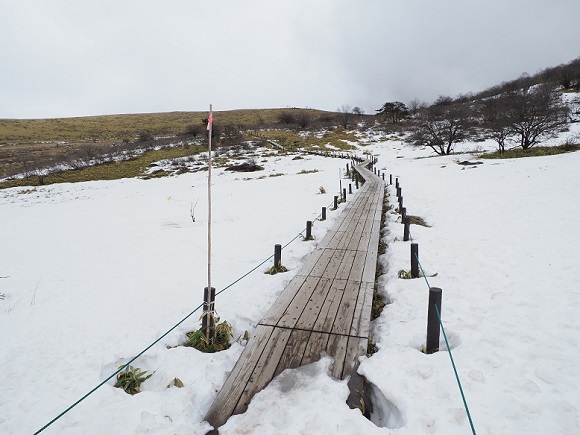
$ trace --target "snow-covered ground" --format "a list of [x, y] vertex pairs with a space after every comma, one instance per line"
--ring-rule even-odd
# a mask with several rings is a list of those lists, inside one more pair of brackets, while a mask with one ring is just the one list
[[[580, 153], [512, 160], [484, 160], [482, 165], [458, 165], [456, 161], [473, 160], [471, 155], [428, 157], [432, 153], [393, 141], [374, 141], [363, 149], [379, 156], [378, 168], [399, 177], [408, 213], [425, 218], [431, 227], [411, 227], [426, 274], [430, 285], [443, 288], [442, 318], [477, 433], [506, 434], [580, 433], [580, 384], [577, 374], [580, 358], [580, 223], [577, 187], [580, 180]], [[55, 185], [34, 189], [18, 188], [0, 191], [0, 277], [0, 332], [0, 434], [34, 433], [197, 307], [206, 283], [206, 171], [167, 178]], [[220, 433], [324, 433], [463, 434], [471, 432], [447, 351], [426, 355], [419, 351], [425, 340], [428, 287], [424, 279], [406, 280], [397, 278], [398, 270], [409, 270], [409, 242], [403, 242], [400, 218], [392, 209], [387, 218], [387, 253], [380, 258], [386, 272], [379, 280], [379, 290], [390, 302], [371, 330], [380, 351], [361, 361], [360, 371], [373, 384], [374, 406], [373, 423], [345, 405], [348, 387], [327, 375], [332, 361], [327, 357], [309, 366], [285, 372], [254, 398], [246, 414], [232, 417]], [[219, 291], [271, 255], [275, 243], [286, 244], [337, 195], [343, 160], [308, 156], [298, 161], [288, 157], [268, 157], [265, 171], [248, 174], [214, 171], [213, 284]], [[203, 434], [209, 427], [202, 419], [241, 352], [241, 344], [214, 355], [179, 346], [186, 332], [197, 327], [197, 313], [131, 364], [154, 374], [133, 397], [107, 383], [44, 431], [57, 434]], [[216, 298], [217, 313], [234, 326], [236, 339], [256, 324], [336, 217], [336, 212], [329, 212], [329, 221], [314, 223], [315, 241], [294, 240], [283, 252], [283, 263], [291, 271], [273, 276], [264, 274], [269, 262]], [[199, 199], [194, 223], [190, 216], [191, 203]], [[186, 387], [167, 387], [176, 376]], [[391, 204], [397, 203], [391, 187]]]

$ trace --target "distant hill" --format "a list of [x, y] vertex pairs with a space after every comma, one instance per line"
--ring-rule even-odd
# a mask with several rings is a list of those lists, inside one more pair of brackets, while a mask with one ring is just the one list
[[[68, 118], [40, 119], [0, 119], [0, 144], [15, 143], [29, 143], [51, 141], [77, 142], [82, 141], [111, 141], [132, 140], [138, 137], [140, 133], [147, 132], [154, 136], [174, 136], [182, 134], [191, 126], [200, 126], [208, 116], [208, 112], [170, 112], [168, 113], [128, 114]], [[278, 124], [282, 115], [286, 113], [295, 114], [306, 112], [312, 119], [317, 119], [334, 116], [333, 112], [311, 109], [287, 108], [278, 109], [246, 109], [214, 112], [214, 122], [222, 126], [233, 125], [247, 129], [265, 128]]]

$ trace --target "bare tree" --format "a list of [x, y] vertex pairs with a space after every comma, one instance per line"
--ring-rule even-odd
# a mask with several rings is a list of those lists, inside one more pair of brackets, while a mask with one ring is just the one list
[[414, 98], [409, 102], [408, 107], [410, 111], [410, 113], [414, 115], [421, 109], [426, 107], [426, 103], [422, 101], [417, 98]]
[[184, 134], [188, 136], [193, 136], [193, 138], [195, 138], [202, 132], [202, 128], [201, 125], [193, 124], [195, 125], [190, 125], [186, 127]]
[[305, 110], [301, 110], [296, 117], [296, 121], [298, 125], [301, 129], [305, 129], [309, 127], [310, 126], [312, 122], [312, 118], [310, 114]]
[[469, 136], [469, 114], [465, 106], [459, 105], [453, 105], [451, 106], [431, 106], [420, 111], [414, 122], [412, 138], [416, 144], [421, 145], [429, 146], [439, 155], [446, 155], [451, 153], [456, 143], [463, 141]]
[[285, 111], [281, 113], [280, 113], [278, 117], [278, 121], [282, 124], [292, 124], [296, 123], [296, 119], [294, 115], [291, 112]]
[[239, 128], [232, 124], [226, 124], [223, 128], [223, 140], [225, 145], [229, 145], [238, 144], [242, 139], [242, 134]]
[[338, 115], [339, 125], [346, 129], [349, 125], [351, 123], [352, 117], [353, 116], [352, 109], [350, 105], [342, 105], [341, 107], [337, 109]]
[[479, 109], [483, 126], [489, 137], [498, 143], [498, 151], [501, 153], [505, 151], [505, 143], [510, 134], [510, 121], [508, 117], [509, 111], [509, 107], [505, 97], [499, 96], [494, 96], [482, 101]]
[[452, 104], [453, 102], [453, 98], [449, 96], [444, 95], [440, 95], [435, 101], [433, 104], [433, 106], [447, 106]]
[[524, 87], [507, 94], [506, 98], [508, 106], [509, 131], [518, 138], [519, 145], [525, 150], [535, 146], [542, 138], [552, 136], [561, 125], [567, 121], [568, 109], [563, 103], [559, 93], [552, 84], [542, 84], [532, 87]]

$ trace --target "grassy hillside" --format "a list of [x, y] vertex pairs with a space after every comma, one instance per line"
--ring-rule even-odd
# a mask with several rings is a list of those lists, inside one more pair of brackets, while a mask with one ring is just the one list
[[[15, 120], [0, 120], [0, 178], [9, 178], [0, 184], [0, 189], [8, 187], [131, 177], [142, 175], [148, 164], [159, 159], [182, 157], [199, 153], [206, 134], [203, 122], [208, 116], [208, 112], [174, 112], [166, 113], [114, 115], [55, 119]], [[303, 147], [330, 145], [335, 148], [350, 149], [349, 141], [356, 141], [354, 135], [346, 133], [340, 128], [327, 128], [336, 126], [336, 113], [312, 109], [285, 108], [275, 109], [214, 111], [214, 126], [220, 134], [214, 143], [215, 147], [238, 144], [245, 140], [275, 141], [288, 151]], [[325, 127], [326, 133], [321, 136], [306, 132], [307, 128]], [[191, 126], [197, 126], [196, 135], [191, 134]], [[18, 173], [25, 178], [14, 178]], [[45, 168], [54, 168], [47, 172]]]
[[[113, 115], [70, 118], [18, 120], [14, 119], [0, 119], [0, 144], [19, 143], [30, 143], [52, 141], [76, 142], [83, 141], [114, 141], [126, 139], [132, 140], [144, 131], [157, 136], [171, 136], [183, 133], [189, 125], [201, 125], [203, 120], [208, 117], [208, 112], [171, 112], [164, 113]], [[221, 125], [233, 125], [251, 128], [277, 124], [282, 113], [289, 112], [306, 112], [314, 119], [318, 119], [322, 116], [332, 116], [334, 113], [311, 109], [265, 109], [255, 110], [249, 109], [214, 112], [214, 123]]]

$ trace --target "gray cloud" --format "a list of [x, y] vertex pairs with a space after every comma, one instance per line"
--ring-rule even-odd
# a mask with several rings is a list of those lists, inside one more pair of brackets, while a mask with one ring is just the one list
[[432, 102], [437, 96], [477, 91], [520, 75], [569, 61], [579, 56], [580, 27], [576, 22], [580, 12], [579, 0], [490, 0], [484, 3], [466, 0], [366, 0], [362, 1], [330, 0], [305, 1], [227, 0], [202, 2], [179, 0], [164, 2], [149, 0], [108, 0], [80, 2], [76, 0], [3, 0], [0, 10], [0, 117], [47, 117], [184, 110], [206, 110], [210, 102], [216, 110], [296, 106], [333, 110], [344, 104], [362, 106], [369, 114], [388, 100], [410, 101], [413, 97]]

